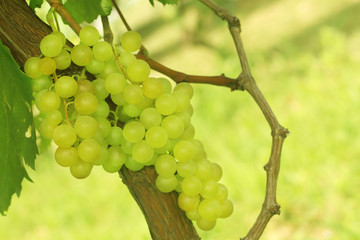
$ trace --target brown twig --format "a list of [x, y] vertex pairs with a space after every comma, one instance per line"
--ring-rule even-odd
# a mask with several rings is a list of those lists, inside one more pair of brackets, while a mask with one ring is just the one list
[[211, 0], [198, 0], [201, 2], [212, 10], [222, 19], [227, 21], [230, 32], [234, 41], [241, 66], [242, 72], [239, 77], [239, 85], [249, 92], [260, 108], [270, 126], [272, 135], [272, 148], [269, 161], [264, 167], [267, 174], [267, 178], [265, 199], [260, 213], [257, 219], [245, 238], [242, 239], [246, 240], [259, 239], [272, 216], [280, 213], [280, 206], [276, 200], [276, 193], [278, 176], [280, 165], [280, 160], [283, 142], [288, 134], [288, 130], [281, 126], [266, 100], [259, 89], [254, 79], [251, 74], [248, 62], [240, 34], [241, 30], [240, 21], [235, 17], [226, 9], [218, 5]]
[[81, 29], [80, 25], [79, 25], [66, 9], [62, 3], [61, 0], [47, 0], [51, 7], [55, 9], [55, 10], [69, 25], [78, 35]]

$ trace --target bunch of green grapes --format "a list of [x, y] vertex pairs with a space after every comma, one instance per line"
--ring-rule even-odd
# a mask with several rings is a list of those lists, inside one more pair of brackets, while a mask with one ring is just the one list
[[[157, 173], [156, 186], [162, 192], [167, 193], [173, 191], [179, 192], [178, 204], [181, 209], [185, 211], [188, 218], [196, 222], [201, 230], [211, 230], [215, 225], [217, 219], [229, 217], [233, 211], [233, 204], [228, 198], [227, 188], [219, 182], [222, 175], [222, 169], [218, 164], [209, 161], [201, 141], [194, 138], [195, 131], [191, 121], [193, 110], [191, 103], [194, 91], [190, 83], [182, 82], [173, 87], [168, 79], [150, 77], [150, 68], [146, 61], [136, 59], [132, 52], [138, 51], [142, 43], [141, 37], [137, 32], [131, 31], [124, 33], [120, 39], [121, 48], [116, 48], [106, 42], [100, 40], [99, 32], [93, 26], [86, 26], [80, 32], [80, 43], [71, 49], [66, 46], [64, 34], [55, 31], [42, 39], [40, 49], [43, 57], [33, 57], [28, 59], [24, 67], [26, 74], [33, 79], [33, 89], [36, 94], [35, 101], [36, 107], [45, 116], [39, 128], [40, 133], [46, 138], [52, 139], [57, 146], [54, 159], [60, 166], [69, 167], [72, 175], [78, 179], [86, 178], [91, 173], [93, 166], [102, 166], [105, 171], [111, 173], [117, 172], [124, 166], [133, 171], [137, 171], [146, 166], [154, 165]], [[73, 63], [84, 68], [82, 74], [73, 76], [61, 75], [61, 71], [66, 69]], [[86, 79], [86, 71], [97, 78], [92, 81]], [[116, 104], [116, 110], [110, 111], [108, 101]]]

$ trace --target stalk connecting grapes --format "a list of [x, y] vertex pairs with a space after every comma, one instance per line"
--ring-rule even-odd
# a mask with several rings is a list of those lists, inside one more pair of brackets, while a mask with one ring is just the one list
[[[140, 35], [133, 31], [125, 32], [120, 39], [121, 47], [115, 47], [100, 39], [100, 35], [97, 29], [89, 25], [80, 31], [80, 43], [72, 48], [67, 47], [65, 36], [60, 32], [56, 31], [44, 37], [40, 43], [41, 57], [30, 57], [24, 67], [26, 74], [33, 79], [33, 89], [35, 93], [35, 105], [44, 116], [38, 131], [46, 138], [52, 139], [57, 146], [55, 153], [55, 160], [61, 167], [69, 167], [71, 174], [78, 179], [86, 178], [91, 173], [93, 166], [101, 166], [106, 172], [116, 173], [124, 166], [133, 171], [137, 171], [146, 166], [154, 165], [157, 173], [156, 185], [159, 190], [166, 193], [173, 191], [179, 192], [178, 203], [180, 208], [185, 211], [188, 218], [196, 222], [199, 228], [206, 231], [214, 228], [217, 219], [229, 217], [233, 211], [233, 204], [228, 198], [227, 188], [219, 182], [222, 175], [222, 169], [218, 164], [209, 161], [201, 141], [194, 138], [195, 131], [191, 121], [193, 109], [190, 103], [194, 93], [192, 86], [184, 81], [173, 88], [168, 79], [150, 77], [150, 67], [145, 61], [137, 59], [132, 53], [138, 51], [142, 43]], [[72, 63], [84, 68], [79, 75], [67, 76], [63, 73]], [[87, 80], [86, 71], [97, 78], [92, 81]], [[117, 106], [113, 112], [109, 106], [110, 101]]]

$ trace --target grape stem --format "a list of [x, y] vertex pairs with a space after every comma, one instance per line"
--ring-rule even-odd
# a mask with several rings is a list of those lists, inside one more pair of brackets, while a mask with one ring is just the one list
[[65, 98], [62, 98], [64, 106], [65, 121], [66, 121], [69, 126], [71, 126], [71, 124], [69, 120], [68, 113], [67, 109], [68, 107], [72, 102], [66, 102]]

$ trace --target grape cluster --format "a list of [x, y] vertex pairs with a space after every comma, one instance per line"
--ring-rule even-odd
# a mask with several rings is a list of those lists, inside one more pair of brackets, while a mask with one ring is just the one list
[[[150, 77], [150, 67], [145, 61], [137, 59], [132, 53], [140, 49], [142, 40], [138, 32], [130, 31], [123, 34], [120, 39], [121, 48], [117, 48], [102, 40], [97, 29], [91, 26], [83, 27], [79, 35], [80, 43], [72, 48], [66, 47], [64, 35], [58, 31], [45, 36], [40, 43], [41, 57], [30, 57], [24, 65], [25, 73], [33, 79], [33, 87], [36, 107], [45, 116], [38, 130], [45, 138], [52, 139], [57, 146], [54, 159], [60, 166], [69, 167], [72, 175], [80, 179], [85, 178], [91, 173], [93, 166], [102, 166], [105, 171], [111, 173], [117, 172], [124, 166], [133, 171], [137, 171], [146, 166], [154, 165], [157, 173], [156, 185], [159, 190], [166, 193], [173, 191], [179, 192], [178, 203], [180, 208], [185, 211], [188, 218], [197, 222], [198, 227], [203, 230], [209, 230], [214, 227], [217, 219], [229, 217], [233, 210], [233, 204], [228, 198], [227, 188], [218, 182], [222, 176], [222, 170], [219, 165], [208, 160], [202, 142], [194, 138], [195, 131], [191, 121], [193, 110], [190, 102], [194, 93], [192, 86], [184, 81], [173, 87], [167, 79]], [[62, 71], [69, 67], [73, 63], [83, 68], [81, 75], [70, 76], [62, 75]], [[86, 77], [86, 71], [97, 77], [90, 82]], [[109, 103], [117, 105], [115, 111], [110, 111]]]

